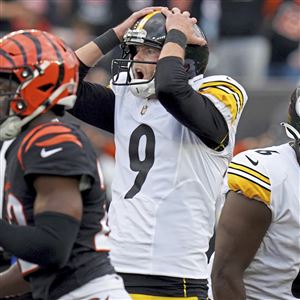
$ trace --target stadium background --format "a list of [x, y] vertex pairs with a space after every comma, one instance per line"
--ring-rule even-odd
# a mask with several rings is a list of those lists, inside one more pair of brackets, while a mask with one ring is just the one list
[[[1, 37], [11, 31], [32, 28], [49, 31], [59, 36], [75, 49], [83, 45], [109, 28], [118, 24], [133, 12], [147, 6], [158, 5], [180, 8], [182, 10], [189, 10], [193, 16], [197, 17], [199, 24], [207, 35], [210, 51], [210, 59], [206, 75], [230, 75], [244, 86], [249, 96], [249, 100], [241, 119], [237, 134], [236, 152], [250, 148], [262, 147], [273, 144], [280, 144], [286, 140], [283, 130], [279, 122], [286, 120], [287, 106], [291, 92], [300, 81], [300, 0], [0, 0], [0, 33]], [[113, 163], [114, 148], [112, 136], [90, 126], [83, 124], [95, 147], [99, 154], [106, 178], [109, 198], [110, 196], [109, 186], [113, 175]], [[89, 73], [87, 80], [108, 85], [110, 77], [110, 63], [112, 58], [120, 56], [120, 49], [116, 48], [108, 54], [100, 64]], [[0, 256], [0, 268], [4, 266]]]

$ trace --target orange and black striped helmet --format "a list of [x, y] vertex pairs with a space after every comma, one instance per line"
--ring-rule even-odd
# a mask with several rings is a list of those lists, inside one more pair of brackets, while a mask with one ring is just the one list
[[0, 39], [0, 79], [11, 80], [18, 83], [18, 88], [9, 94], [7, 92], [4, 97], [0, 90], [1, 99], [5, 98], [8, 101], [9, 115], [16, 115], [22, 119], [30, 116], [44, 113], [56, 105], [61, 105], [70, 108], [74, 105], [76, 92], [78, 83], [78, 69], [79, 63], [72, 49], [66, 46], [62, 40], [51, 34], [43, 31], [35, 30], [20, 30], [9, 34]]

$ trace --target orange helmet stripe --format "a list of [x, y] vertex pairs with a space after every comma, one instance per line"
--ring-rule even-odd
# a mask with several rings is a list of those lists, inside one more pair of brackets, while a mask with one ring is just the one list
[[45, 32], [42, 32], [43, 36], [47, 39], [52, 46], [56, 54], [58, 61], [60, 62], [59, 67], [59, 75], [57, 79], [57, 81], [53, 89], [54, 90], [56, 90], [59, 86], [63, 80], [65, 75], [65, 68], [63, 63], [63, 59], [62, 55], [60, 51], [57, 47]]
[[0, 55], [2, 56], [12, 64], [12, 66], [16, 67], [14, 66], [16, 66], [14, 61], [13, 60], [7, 52], [0, 48]]
[[7, 38], [10, 40], [18, 46], [22, 54], [23, 60], [23, 64], [26, 65], [27, 63], [27, 58], [25, 49], [23, 45], [18, 41], [12, 37]]
[[38, 38], [37, 38], [29, 32], [24, 32], [23, 35], [27, 37], [27, 38], [31, 40], [35, 47], [36, 51], [37, 62], [40, 62], [42, 59], [42, 47], [40, 42]]

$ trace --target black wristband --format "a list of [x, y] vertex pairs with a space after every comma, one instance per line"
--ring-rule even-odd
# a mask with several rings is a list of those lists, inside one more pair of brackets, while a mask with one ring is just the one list
[[114, 30], [112, 29], [110, 29], [108, 30], [93, 40], [93, 41], [98, 47], [104, 55], [114, 48], [116, 46], [120, 44], [120, 41], [117, 36]]
[[187, 38], [185, 34], [179, 30], [175, 29], [171, 29], [167, 34], [167, 36], [165, 40], [165, 44], [169, 42], [176, 43], [184, 49], [186, 48], [187, 42]]

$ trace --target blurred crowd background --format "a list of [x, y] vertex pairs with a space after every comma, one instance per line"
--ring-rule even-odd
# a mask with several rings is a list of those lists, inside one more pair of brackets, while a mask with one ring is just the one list
[[[300, 0], [0, 0], [0, 32], [1, 36], [13, 30], [33, 28], [52, 32], [62, 38], [71, 46], [76, 49], [125, 19], [133, 12], [147, 6], [158, 5], [178, 8], [190, 11], [192, 15], [196, 17], [200, 26], [206, 34], [210, 50], [210, 59], [206, 76], [213, 75], [229, 75], [239, 81], [245, 88], [249, 95], [249, 100], [238, 129], [237, 137], [236, 152], [247, 149], [282, 143], [286, 139], [279, 122], [286, 120], [287, 106], [291, 92], [300, 81]], [[112, 137], [89, 126], [85, 125], [86, 130], [91, 137], [102, 159], [102, 163], [109, 183], [111, 179], [112, 173], [114, 147]], [[120, 48], [118, 47], [107, 55], [101, 63], [89, 73], [87, 80], [108, 85], [110, 77], [110, 65], [111, 59], [120, 55]]]

